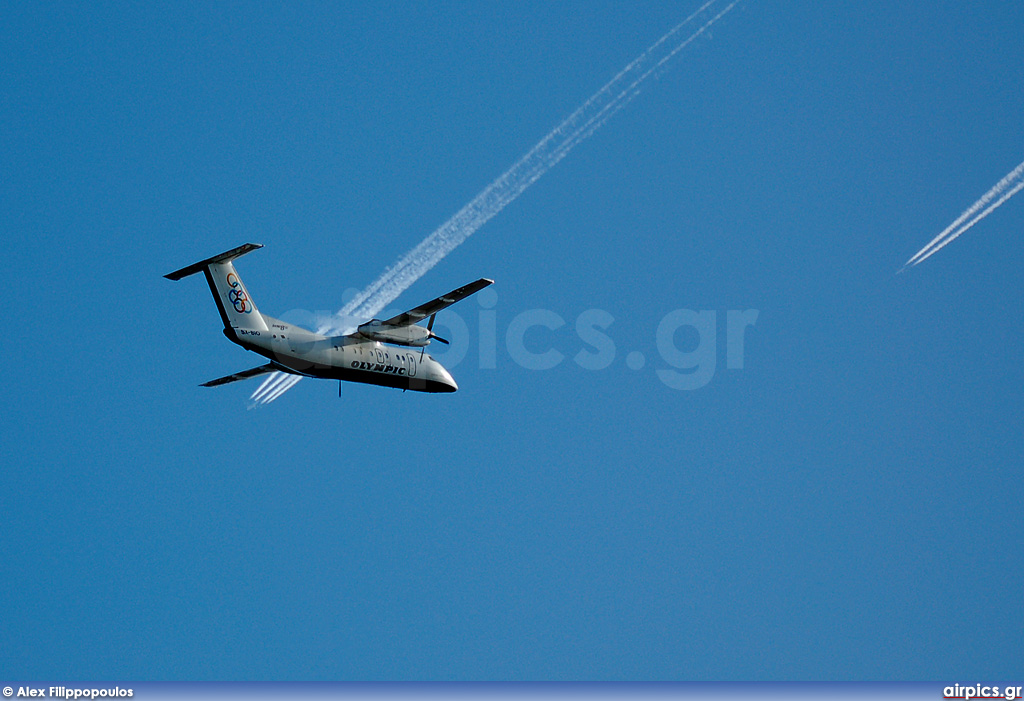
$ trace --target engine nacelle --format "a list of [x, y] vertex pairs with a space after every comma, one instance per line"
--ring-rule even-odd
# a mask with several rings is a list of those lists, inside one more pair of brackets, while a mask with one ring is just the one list
[[385, 325], [375, 319], [358, 327], [357, 333], [365, 338], [383, 343], [415, 347], [423, 347], [428, 346], [433, 335], [431, 331], [426, 328], [414, 324], [402, 326]]

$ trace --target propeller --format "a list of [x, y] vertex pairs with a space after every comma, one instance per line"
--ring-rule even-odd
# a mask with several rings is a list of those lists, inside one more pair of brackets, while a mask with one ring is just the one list
[[431, 331], [434, 321], [436, 314], [432, 314], [429, 319], [427, 327], [429, 334], [429, 338], [436, 340], [444, 344], [451, 344], [448, 340], [436, 335]]
[[[432, 328], [435, 319], [436, 313], [430, 315], [427, 327], [428, 334], [428, 338], [436, 340], [445, 344], [449, 344], [449, 341], [436, 335], [432, 332]], [[420, 360], [422, 361], [425, 349], [425, 347], [421, 347], [421, 353]]]

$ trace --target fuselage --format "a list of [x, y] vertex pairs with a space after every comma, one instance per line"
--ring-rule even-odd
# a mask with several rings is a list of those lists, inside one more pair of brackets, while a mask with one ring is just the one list
[[262, 314], [267, 330], [229, 327], [224, 330], [225, 335], [233, 342], [299, 374], [312, 377], [365, 383], [423, 392], [455, 392], [458, 388], [451, 375], [442, 365], [419, 348], [397, 347], [370, 340], [363, 340], [349, 336], [326, 337]]

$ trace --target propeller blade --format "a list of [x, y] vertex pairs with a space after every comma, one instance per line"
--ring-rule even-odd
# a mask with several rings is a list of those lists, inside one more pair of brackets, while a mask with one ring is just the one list
[[428, 332], [430, 332], [428, 338], [436, 340], [444, 344], [450, 344], [449, 341], [432, 333], [432, 328], [437, 313], [430, 315], [427, 327]]

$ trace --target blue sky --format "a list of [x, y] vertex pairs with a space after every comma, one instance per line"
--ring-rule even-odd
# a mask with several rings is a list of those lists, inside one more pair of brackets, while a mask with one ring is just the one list
[[[494, 278], [495, 368], [480, 367], [481, 300], [462, 301], [446, 319], [469, 345], [452, 369], [461, 391], [440, 397], [365, 386], [305, 381], [269, 407], [246, 409], [257, 380], [207, 390], [198, 383], [260, 363], [225, 339], [203, 281], [168, 282], [161, 275], [249, 240], [267, 245], [237, 264], [262, 312], [288, 319], [340, 307], [347, 289], [361, 288], [457, 210], [648, 45], [697, 7], [697, 2], [317, 3], [6, 5], [0, 10], [3, 279], [6, 322], [0, 486], [3, 629], [7, 672], [30, 679], [910, 679], [1013, 677], [1024, 649], [1020, 551], [1024, 520], [1020, 258], [1024, 200], [1014, 200], [921, 266], [896, 277], [901, 264], [1024, 158], [1021, 135], [1024, 5], [1002, 2], [778, 2], [747, 0], [679, 56], [634, 102], [395, 302], [405, 309], [481, 276]], [[674, 390], [659, 378], [673, 359], [657, 341], [658, 325], [680, 308], [714, 315], [715, 339], [679, 327], [668, 350], [714, 350], [714, 376], [698, 390]], [[608, 312], [615, 359], [603, 370], [585, 370], [571, 359], [587, 346], [573, 325], [590, 308]], [[505, 339], [513, 319], [554, 312], [566, 326], [528, 330], [527, 351], [559, 350], [565, 360], [547, 371], [523, 368]], [[743, 345], [743, 369], [727, 367], [727, 314], [756, 309]]]

